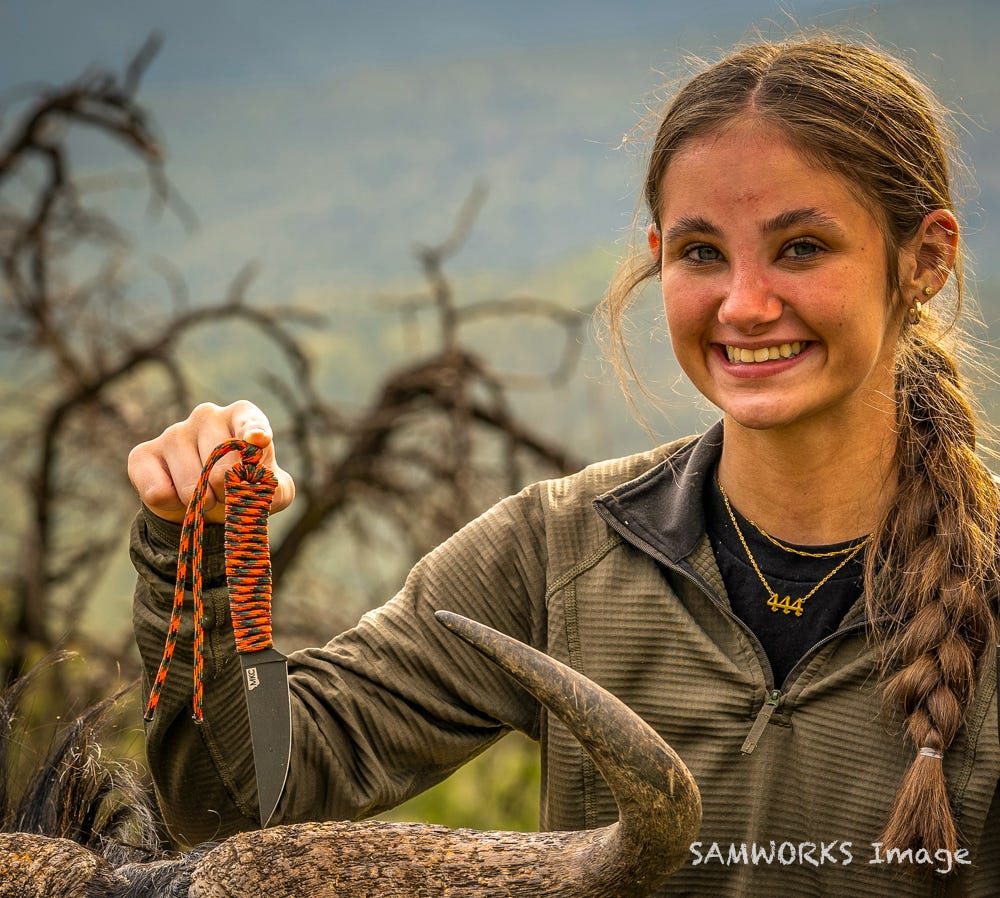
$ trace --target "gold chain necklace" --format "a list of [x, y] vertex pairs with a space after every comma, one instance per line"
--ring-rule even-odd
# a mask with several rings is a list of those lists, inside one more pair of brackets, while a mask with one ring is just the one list
[[728, 496], [717, 477], [717, 484], [723, 499], [725, 506], [738, 537], [752, 567], [768, 594], [767, 606], [774, 612], [781, 611], [785, 614], [794, 613], [797, 618], [802, 615], [805, 601], [812, 597], [819, 589], [833, 577], [867, 545], [871, 538], [870, 534], [855, 545], [825, 553], [811, 553], [794, 549], [783, 544], [768, 534], [754, 522], [749, 521], [759, 532], [780, 548], [793, 553], [810, 557], [831, 557], [843, 554], [844, 556], [832, 570], [828, 573], [805, 595], [793, 601], [788, 594], [783, 599], [773, 590], [760, 569], [745, 539], [729, 500]]
[[758, 533], [776, 547], [788, 553], [811, 558], [827, 558], [838, 557], [853, 552], [857, 548], [856, 544], [851, 544], [841, 548], [823, 552], [813, 552], [799, 549], [783, 542], [766, 531], [752, 519], [746, 519], [756, 529]]

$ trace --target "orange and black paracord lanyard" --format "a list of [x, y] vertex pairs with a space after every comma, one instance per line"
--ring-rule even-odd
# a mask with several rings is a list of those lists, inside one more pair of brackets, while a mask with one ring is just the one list
[[182, 526], [172, 611], [163, 656], [151, 690], [144, 717], [148, 721], [152, 719], [162, 691], [176, 646], [182, 618], [189, 570], [194, 613], [193, 670], [193, 717], [199, 723], [203, 720], [204, 644], [204, 613], [202, 563], [205, 506], [211, 470], [220, 459], [234, 451], [241, 452], [241, 460], [225, 475], [225, 566], [236, 646], [239, 653], [271, 648], [271, 573], [268, 534], [268, 518], [277, 483], [274, 473], [260, 464], [261, 448], [234, 438], [217, 446], [206, 461], [187, 509]]

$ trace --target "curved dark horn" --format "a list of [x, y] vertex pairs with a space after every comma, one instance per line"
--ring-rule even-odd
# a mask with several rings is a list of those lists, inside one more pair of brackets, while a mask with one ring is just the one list
[[683, 861], [700, 825], [701, 809], [699, 790], [682, 762], [657, 734], [616, 698], [574, 670], [502, 634], [454, 614], [438, 612], [441, 622], [499, 665], [549, 708], [578, 738], [604, 776], [619, 806], [619, 821], [600, 830], [550, 833], [495, 833], [413, 824], [339, 822], [285, 826], [240, 834], [215, 847], [202, 846], [179, 857], [112, 868], [107, 861], [69, 840], [24, 833], [0, 833], [0, 898], [305, 898], [402, 898], [459, 895], [469, 898], [544, 898], [640, 898], [651, 893]]
[[[681, 759], [644, 721], [616, 697], [572, 668], [510, 637], [454, 613], [439, 610], [435, 617], [507, 672], [563, 722], [593, 759], [614, 797], [619, 810], [619, 822], [606, 830], [598, 848], [593, 845], [587, 848], [590, 883], [594, 886], [602, 870], [617, 879], [609, 894], [627, 893], [654, 877], [658, 881], [681, 866], [688, 855], [688, 846], [696, 837], [702, 820], [699, 788]], [[598, 890], [587, 894], [605, 894]]]
[[620, 820], [614, 824], [594, 831], [549, 833], [492, 833], [413, 824], [363, 823], [299, 824], [237, 835], [211, 851], [198, 864], [191, 879], [190, 898], [402, 898], [406, 896], [531, 896], [551, 898], [639, 898], [650, 893], [683, 862], [700, 825], [701, 803], [697, 785], [682, 762], [657, 734], [616, 698], [574, 670], [500, 633], [451, 613], [438, 612], [439, 620], [506, 670], [565, 723], [595, 760], [619, 804]]

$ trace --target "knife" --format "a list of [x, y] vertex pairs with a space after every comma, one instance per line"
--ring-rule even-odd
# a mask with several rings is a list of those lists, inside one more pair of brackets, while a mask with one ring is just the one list
[[206, 460], [182, 522], [173, 604], [163, 655], [151, 688], [143, 720], [152, 722], [168, 673], [181, 625], [189, 572], [194, 612], [193, 673], [193, 719], [197, 725], [203, 721], [204, 674], [203, 647], [204, 643], [203, 560], [204, 512], [209, 486], [209, 475], [214, 465], [232, 451], [241, 452], [240, 461], [226, 472], [224, 544], [228, 596], [237, 652], [240, 659], [251, 735], [261, 826], [266, 828], [277, 807], [289, 769], [291, 749], [291, 714], [286, 657], [275, 649], [271, 640], [271, 573], [268, 525], [271, 503], [278, 484], [273, 472], [260, 464], [262, 449], [236, 438], [219, 444]]
[[226, 571], [231, 613], [238, 656], [240, 660], [249, 721], [261, 827], [266, 827], [274, 813], [283, 790], [289, 769], [291, 749], [291, 712], [286, 657], [274, 648], [271, 639], [271, 572], [268, 533], [268, 516], [277, 481], [272, 472], [259, 464], [261, 449], [245, 443], [240, 461], [225, 474], [225, 545]]
[[284, 787], [290, 762], [291, 716], [286, 657], [273, 648], [239, 653], [243, 674], [245, 694], [249, 718], [258, 798], [260, 809], [260, 824], [262, 828], [267, 826], [276, 808]]

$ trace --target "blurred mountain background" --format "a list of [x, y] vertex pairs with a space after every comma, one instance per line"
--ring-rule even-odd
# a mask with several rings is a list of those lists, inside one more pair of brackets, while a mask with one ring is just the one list
[[[851, 37], [868, 34], [909, 61], [959, 114], [962, 147], [978, 182], [962, 209], [985, 319], [994, 323], [1000, 255], [993, 250], [991, 228], [1000, 213], [999, 65], [992, 46], [1000, 20], [1000, 9], [988, 0], [928, 1], [846, 5], [841, 2], [622, 2], [376, 2], [76, 3], [0, 3], [0, 76], [6, 86], [71, 78], [93, 62], [119, 66], [155, 28], [166, 41], [143, 82], [141, 96], [166, 139], [170, 180], [200, 222], [188, 232], [171, 215], [149, 220], [143, 203], [124, 193], [107, 197], [132, 226], [138, 253], [168, 258], [186, 280], [192, 300], [221, 295], [241, 265], [256, 262], [255, 299], [312, 305], [330, 316], [331, 326], [314, 345], [344, 397], [365, 393], [372, 373], [407, 349], [386, 332], [386, 311], [376, 297], [411, 292], [421, 281], [411, 247], [444, 239], [473, 184], [484, 181], [490, 195], [450, 272], [465, 299], [517, 293], [540, 294], [583, 309], [597, 302], [630, 233], [641, 174], [642, 148], [623, 142], [670, 82], [689, 70], [685, 57], [713, 59], [734, 41], [820, 26]], [[583, 404], [549, 396], [552, 427], [571, 431], [589, 458], [626, 452], [649, 441], [630, 421], [588, 345], [586, 362], [573, 386]], [[651, 342], [646, 374], [668, 398], [676, 379], [653, 296], [636, 323]], [[691, 414], [689, 395], [682, 390], [655, 427], [665, 438], [702, 425], [706, 414]], [[116, 170], [106, 142], [82, 156], [97, 173]], [[205, 378], [205, 394], [233, 397], [240, 389], [228, 379]], [[208, 368], [213, 374], [235, 368], [215, 346]]]

